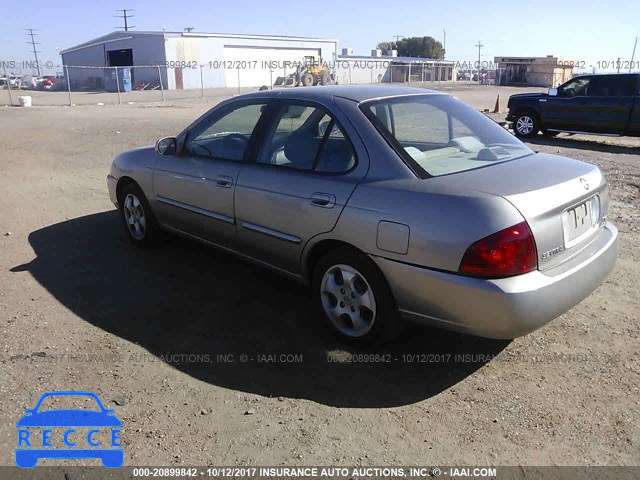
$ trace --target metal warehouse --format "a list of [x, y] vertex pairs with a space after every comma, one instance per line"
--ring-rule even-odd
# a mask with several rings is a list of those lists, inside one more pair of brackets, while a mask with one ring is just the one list
[[108, 34], [61, 51], [62, 61], [69, 76], [72, 88], [88, 88], [103, 87], [108, 77], [115, 69], [105, 70], [105, 67], [122, 67], [121, 71], [130, 72], [130, 82], [134, 85], [148, 84], [167, 89], [182, 89], [224, 87], [256, 87], [272, 84], [277, 77], [285, 76], [295, 70], [295, 64], [300, 64], [305, 56], [321, 57], [325, 63], [336, 63], [338, 40], [301, 37], [157, 31], [121, 31]]

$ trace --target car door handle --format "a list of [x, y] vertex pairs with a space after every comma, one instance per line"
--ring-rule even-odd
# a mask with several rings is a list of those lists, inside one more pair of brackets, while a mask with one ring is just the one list
[[334, 195], [330, 194], [322, 193], [314, 193], [311, 197], [311, 204], [315, 206], [326, 208], [332, 208], [335, 204], [336, 199]]
[[231, 187], [233, 184], [233, 178], [229, 176], [223, 175], [219, 175], [215, 180], [216, 185], [220, 187], [227, 188]]

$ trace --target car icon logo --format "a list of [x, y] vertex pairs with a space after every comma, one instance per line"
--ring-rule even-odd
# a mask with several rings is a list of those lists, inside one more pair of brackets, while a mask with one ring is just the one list
[[580, 181], [583, 186], [586, 189], [584, 190], [589, 190], [590, 187], [589, 184], [585, 178], [580, 178]]
[[[34, 468], [40, 458], [63, 459], [90, 459], [99, 458], [104, 466], [110, 468], [122, 467], [124, 460], [124, 454], [121, 444], [121, 429], [123, 424], [114, 414], [114, 409], [106, 409], [95, 393], [78, 391], [57, 391], [43, 394], [33, 409], [25, 409], [25, 415], [17, 422], [18, 434], [18, 445], [15, 451], [15, 461], [17, 466], [23, 468]], [[70, 397], [75, 399], [79, 397], [83, 400], [94, 400], [98, 410], [84, 409], [52, 409], [46, 410], [42, 408], [43, 402], [52, 397]]]

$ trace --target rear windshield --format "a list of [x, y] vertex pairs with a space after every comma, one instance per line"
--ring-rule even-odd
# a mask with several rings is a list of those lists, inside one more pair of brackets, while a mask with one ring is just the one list
[[378, 130], [396, 150], [419, 177], [425, 178], [450, 174], [465, 171], [511, 160], [533, 154], [529, 148], [496, 123], [477, 111], [451, 96], [443, 95], [413, 95], [365, 102], [359, 106]]

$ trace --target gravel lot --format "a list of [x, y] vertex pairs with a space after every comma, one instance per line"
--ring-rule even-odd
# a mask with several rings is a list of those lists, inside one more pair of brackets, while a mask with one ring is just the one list
[[[380, 465], [387, 464], [466, 465], [640, 465], [640, 322], [638, 318], [640, 266], [640, 140], [561, 135], [555, 139], [538, 138], [531, 147], [597, 164], [609, 179], [612, 199], [610, 217], [621, 231], [621, 251], [616, 268], [605, 284], [586, 300], [539, 331], [510, 342], [481, 339], [414, 326], [397, 342], [375, 353], [390, 353], [391, 363], [348, 361], [349, 351], [309, 317], [307, 293], [302, 287], [247, 263], [179, 238], [157, 251], [138, 251], [128, 243], [106, 191], [105, 177], [114, 154], [177, 132], [212, 105], [200, 101], [148, 105], [0, 108], [0, 135], [3, 150], [0, 162], [0, 333], [0, 465], [11, 465], [16, 444], [16, 420], [47, 390], [83, 390], [96, 392], [124, 423], [125, 465]], [[453, 92], [477, 108], [491, 108], [500, 92], [503, 108], [512, 89], [486, 87]]]

